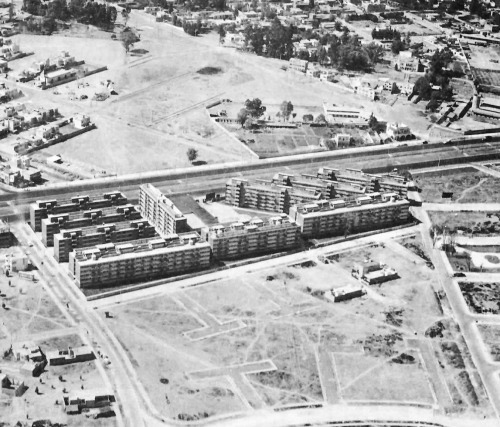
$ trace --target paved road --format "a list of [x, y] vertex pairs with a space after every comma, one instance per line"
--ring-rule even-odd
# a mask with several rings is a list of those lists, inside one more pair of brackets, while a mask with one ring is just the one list
[[500, 385], [499, 374], [500, 364], [492, 362], [489, 352], [481, 338], [476, 322], [478, 317], [470, 313], [459, 287], [457, 281], [450, 278], [453, 272], [444, 252], [434, 248], [433, 243], [428, 231], [431, 226], [431, 222], [427, 213], [423, 207], [413, 207], [414, 215], [421, 220], [422, 234], [423, 242], [436, 268], [437, 276], [441, 285], [445, 291], [449, 302], [468, 347], [474, 363], [477, 368], [488, 394], [491, 403], [496, 413], [497, 417], [500, 417]]

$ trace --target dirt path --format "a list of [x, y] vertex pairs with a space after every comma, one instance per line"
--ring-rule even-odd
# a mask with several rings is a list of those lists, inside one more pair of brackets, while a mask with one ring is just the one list
[[467, 188], [463, 190], [461, 195], [457, 200], [456, 198], [455, 203], [459, 203], [469, 192], [473, 191], [478, 188], [485, 182], [489, 179], [487, 178], [482, 178], [477, 184], [471, 187]]

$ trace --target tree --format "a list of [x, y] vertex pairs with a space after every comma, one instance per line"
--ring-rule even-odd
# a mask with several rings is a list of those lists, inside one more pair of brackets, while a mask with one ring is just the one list
[[396, 82], [393, 82], [391, 90], [391, 94], [399, 94], [400, 92], [400, 90], [397, 85]]
[[193, 148], [189, 148], [186, 153], [189, 161], [192, 162], [194, 162], [198, 157], [198, 152], [197, 150]]
[[122, 17], [124, 20], [124, 25], [126, 28], [130, 13], [130, 9], [128, 8], [124, 8], [121, 13]]
[[391, 47], [391, 51], [395, 54], [399, 54], [399, 52], [405, 49], [405, 45], [401, 40], [400, 38], [395, 38], [392, 43]]
[[139, 40], [135, 33], [129, 28], [127, 26], [122, 32], [121, 34], [121, 38], [122, 44], [126, 52], [127, 53], [128, 53], [131, 47]]
[[365, 46], [364, 49], [372, 65], [374, 65], [381, 62], [382, 59], [384, 54], [384, 50], [382, 46], [378, 43], [372, 42]]
[[319, 124], [326, 124], [326, 120], [324, 115], [322, 114], [320, 114], [315, 118], [314, 123]]
[[374, 115], [373, 113], [369, 116], [368, 125], [369, 126], [371, 130], [376, 131], [378, 130], [379, 124], [378, 120], [377, 119]]
[[241, 124], [242, 128], [246, 120], [249, 115], [248, 111], [244, 108], [240, 110], [237, 116], [237, 121]]
[[254, 98], [253, 100], [247, 99], [245, 102], [245, 108], [249, 115], [255, 118], [258, 118], [262, 116], [266, 110], [266, 107], [262, 105], [262, 101], [258, 98]]
[[291, 101], [283, 101], [280, 108], [281, 113], [284, 118], [288, 121], [291, 114], [293, 110], [293, 105]]

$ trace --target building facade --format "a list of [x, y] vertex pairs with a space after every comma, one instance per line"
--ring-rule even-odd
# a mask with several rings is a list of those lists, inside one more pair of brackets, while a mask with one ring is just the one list
[[155, 226], [157, 231], [161, 236], [166, 235], [180, 233], [188, 231], [187, 220], [186, 218], [173, 202], [154, 186], [148, 183], [140, 186], [139, 203], [141, 215], [148, 220], [151, 224]]
[[229, 224], [230, 225], [216, 225], [202, 230], [202, 239], [208, 242], [212, 250], [212, 254], [213, 258], [222, 260], [227, 259], [233, 259], [248, 256], [290, 249], [298, 246], [300, 242], [299, 235], [299, 227], [294, 223], [290, 221], [286, 214], [282, 214], [271, 218], [266, 222], [259, 218], [255, 218], [249, 221]]
[[69, 254], [69, 270], [77, 285], [82, 288], [88, 288], [121, 285], [142, 280], [151, 280], [178, 274], [183, 274], [207, 268], [210, 264], [210, 255], [211, 249], [208, 243], [200, 240], [198, 233], [186, 233], [181, 235], [173, 235], [155, 239], [147, 239], [120, 244], [109, 243], [104, 245], [98, 245], [90, 249], [79, 249]]
[[293, 206], [290, 210], [290, 219], [298, 224], [304, 237], [324, 237], [372, 230], [406, 223], [409, 218], [409, 202], [392, 193], [381, 195], [377, 193], [356, 198], [353, 202], [347, 202], [340, 199]]

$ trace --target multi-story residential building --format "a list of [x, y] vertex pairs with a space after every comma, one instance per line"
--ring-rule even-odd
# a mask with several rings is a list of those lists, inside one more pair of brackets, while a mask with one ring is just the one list
[[142, 218], [134, 205], [122, 205], [122, 206], [100, 209], [94, 209], [82, 212], [51, 215], [42, 220], [42, 243], [48, 247], [54, 245], [54, 235], [62, 231], [60, 230], [79, 228], [93, 225], [112, 224], [116, 222], [138, 220]]
[[148, 220], [156, 227], [157, 231], [160, 235], [168, 235], [188, 231], [187, 219], [171, 200], [153, 185], [148, 183], [140, 186], [139, 203], [141, 215]]
[[8, 224], [1, 220], [0, 221], [0, 247], [5, 248], [7, 248], [11, 246], [13, 242], [13, 236], [10, 230], [10, 228]]
[[213, 258], [222, 260], [225, 259], [232, 259], [247, 256], [261, 254], [294, 248], [299, 244], [299, 227], [294, 223], [290, 221], [286, 214], [282, 214], [271, 218], [266, 222], [259, 218], [255, 218], [249, 221], [244, 221], [225, 225], [219, 224], [208, 228], [202, 229], [201, 237], [211, 245]]
[[392, 193], [384, 194], [372, 193], [374, 194], [359, 197], [352, 201], [345, 201], [340, 199], [297, 205], [290, 208], [290, 218], [298, 224], [304, 237], [323, 237], [365, 231], [402, 224], [408, 221], [409, 215], [409, 202]]
[[155, 229], [146, 219], [139, 219], [137, 220], [120, 222], [112, 224], [106, 224], [75, 229], [69, 229], [54, 235], [54, 257], [59, 262], [65, 262], [69, 261], [69, 253], [75, 249], [95, 246], [100, 244], [124, 242], [128, 241], [155, 237], [156, 233]]
[[307, 60], [303, 60], [296, 58], [291, 58], [289, 61], [289, 69], [291, 69], [299, 72], [306, 73], [308, 66], [308, 62]]
[[237, 178], [232, 178], [226, 185], [226, 202], [234, 206], [243, 207], [282, 213], [288, 213], [290, 206], [296, 203], [321, 200], [323, 197], [320, 191], [314, 188], [296, 188], [262, 180], [258, 180], [251, 182], [245, 179]]
[[151, 280], [200, 270], [209, 267], [211, 249], [208, 242], [200, 241], [199, 235], [193, 232], [153, 239], [147, 239], [118, 244], [109, 243], [88, 249], [78, 249], [69, 255], [69, 270], [77, 285], [82, 288], [105, 287], [130, 283], [142, 280]]
[[30, 205], [30, 224], [34, 231], [41, 231], [41, 221], [50, 214], [60, 214], [85, 210], [102, 208], [106, 207], [123, 205], [127, 203], [127, 198], [119, 191], [105, 193], [100, 196], [88, 196], [90, 195], [75, 196], [68, 200], [57, 201], [56, 199], [37, 201]]

